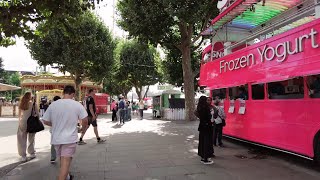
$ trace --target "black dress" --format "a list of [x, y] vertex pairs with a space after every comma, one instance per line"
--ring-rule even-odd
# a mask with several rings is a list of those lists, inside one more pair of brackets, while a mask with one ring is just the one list
[[199, 137], [198, 154], [201, 158], [206, 160], [212, 156], [214, 152], [213, 149], [213, 128], [211, 120], [211, 115], [210, 108], [206, 109], [201, 109], [199, 112], [198, 110], [200, 122], [198, 130], [199, 132]]

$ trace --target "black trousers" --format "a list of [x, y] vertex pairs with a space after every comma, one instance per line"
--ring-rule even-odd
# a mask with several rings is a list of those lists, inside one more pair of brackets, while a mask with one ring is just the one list
[[214, 127], [213, 141], [213, 145], [217, 145], [216, 143], [218, 139], [218, 145], [221, 146], [222, 144], [222, 134], [223, 128], [222, 123], [218, 124], [215, 124]]
[[117, 111], [116, 110], [112, 110], [112, 121], [117, 121], [117, 114], [116, 116]]

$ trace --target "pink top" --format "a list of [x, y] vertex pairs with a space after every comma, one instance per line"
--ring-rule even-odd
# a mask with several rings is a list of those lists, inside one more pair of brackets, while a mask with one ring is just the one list
[[115, 110], [116, 104], [115, 100], [114, 102], [112, 102], [111, 107], [112, 111], [114, 108]]

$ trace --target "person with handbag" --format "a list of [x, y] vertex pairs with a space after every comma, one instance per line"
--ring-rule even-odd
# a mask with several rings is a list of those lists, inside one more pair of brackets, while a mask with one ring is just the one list
[[[39, 116], [37, 107], [34, 102], [32, 102], [33, 98], [31, 92], [26, 92], [22, 98], [19, 104], [19, 124], [17, 134], [17, 142], [18, 152], [21, 157], [22, 162], [27, 162], [27, 158], [26, 149], [30, 155], [31, 160], [32, 159], [36, 157], [35, 152], [35, 147], [34, 149], [35, 143], [35, 132], [31, 133], [27, 133], [28, 129], [27, 125], [28, 123], [27, 121], [30, 119], [34, 119], [31, 117], [35, 117]], [[27, 138], [28, 140], [28, 147], [27, 144]]]
[[218, 145], [219, 147], [223, 147], [222, 139], [223, 129], [223, 128], [226, 124], [225, 125], [225, 120], [226, 116], [223, 108], [219, 106], [220, 102], [220, 101], [217, 97], [214, 102], [214, 105], [218, 112], [217, 115], [219, 115], [215, 118], [214, 119], [214, 127], [213, 144], [215, 146], [217, 146], [217, 139], [218, 141]]

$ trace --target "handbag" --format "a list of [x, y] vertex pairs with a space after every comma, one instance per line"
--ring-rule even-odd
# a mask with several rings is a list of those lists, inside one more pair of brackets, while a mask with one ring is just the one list
[[218, 114], [219, 117], [222, 121], [222, 125], [223, 127], [226, 126], [226, 122], [225, 119], [221, 118], [222, 117]]
[[35, 110], [35, 103], [33, 103], [33, 104], [30, 117], [27, 120], [27, 132], [30, 133], [34, 133], [39, 132], [43, 130], [44, 130], [44, 126], [41, 121], [40, 121], [38, 116], [36, 115]]

